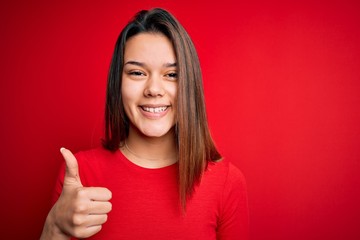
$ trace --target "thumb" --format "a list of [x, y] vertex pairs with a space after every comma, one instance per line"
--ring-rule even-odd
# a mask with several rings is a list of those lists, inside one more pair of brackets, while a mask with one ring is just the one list
[[80, 178], [79, 173], [78, 163], [77, 160], [70, 150], [69, 150], [65, 148], [61, 148], [60, 151], [65, 161], [66, 167], [64, 183], [78, 183], [82, 186]]

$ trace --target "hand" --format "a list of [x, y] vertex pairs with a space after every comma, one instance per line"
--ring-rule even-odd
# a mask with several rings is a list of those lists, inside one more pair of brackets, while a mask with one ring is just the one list
[[47, 228], [62, 235], [72, 236], [78, 238], [86, 238], [95, 234], [101, 230], [102, 226], [107, 220], [107, 215], [111, 210], [112, 206], [109, 201], [111, 198], [112, 194], [108, 189], [99, 187], [84, 187], [81, 182], [79, 174], [78, 165], [77, 161], [73, 154], [68, 150], [62, 147], [61, 151], [66, 163], [66, 170], [64, 179], [64, 183], [61, 195], [50, 212], [45, 227], [49, 222], [55, 225], [51, 227], [47, 226]]

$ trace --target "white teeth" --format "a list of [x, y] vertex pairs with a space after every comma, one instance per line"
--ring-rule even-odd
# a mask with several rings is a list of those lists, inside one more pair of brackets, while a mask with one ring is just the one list
[[164, 111], [168, 108], [166, 107], [160, 107], [154, 108], [146, 107], [142, 107], [143, 109], [144, 110], [148, 112], [155, 113], [159, 113]]

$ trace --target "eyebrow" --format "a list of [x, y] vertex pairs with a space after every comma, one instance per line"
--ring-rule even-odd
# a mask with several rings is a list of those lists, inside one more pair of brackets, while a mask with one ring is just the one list
[[[124, 66], [130, 64], [128, 65], [133, 65], [143, 67], [147, 66], [146, 65], [145, 63], [134, 61], [129, 61], [125, 63]], [[165, 67], [176, 67], [177, 65], [177, 63], [166, 63], [162, 65]]]
[[125, 63], [124, 66], [129, 64], [130, 65], [134, 65], [142, 67], [146, 64], [140, 62], [134, 61], [129, 61]]

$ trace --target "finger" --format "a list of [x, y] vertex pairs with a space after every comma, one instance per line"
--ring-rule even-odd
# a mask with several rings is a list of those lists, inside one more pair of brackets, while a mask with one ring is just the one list
[[87, 222], [86, 226], [89, 227], [97, 226], [100, 225], [104, 224], [107, 220], [108, 219], [108, 215], [106, 214], [91, 214], [93, 215], [88, 215], [87, 217], [87, 221], [85, 222]]
[[87, 194], [88, 198], [94, 201], [109, 201], [112, 197], [112, 193], [109, 189], [101, 187], [88, 187], [87, 190]]
[[89, 213], [92, 214], [105, 214], [109, 213], [112, 209], [112, 204], [109, 202], [105, 201], [91, 201], [89, 208]]
[[90, 237], [94, 235], [99, 232], [102, 228], [102, 225], [97, 225], [93, 226], [85, 227], [80, 227], [72, 230], [71, 232], [70, 230], [70, 234], [74, 237], [81, 239]]
[[65, 179], [66, 178], [73, 178], [75, 179], [81, 184], [79, 173], [79, 170], [77, 161], [75, 157], [70, 150], [63, 148], [61, 148], [60, 151], [65, 161], [66, 165]]
[[77, 215], [74, 219], [74, 226], [78, 228], [79, 229], [82, 227], [88, 227], [100, 225], [106, 222], [108, 217], [107, 218], [107, 214], [87, 214], [85, 215]]
[[97, 225], [95, 226], [91, 226], [86, 228], [86, 235], [85, 235], [81, 238], [87, 238], [94, 235], [99, 232], [102, 228], [102, 225]]

